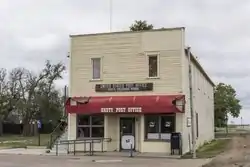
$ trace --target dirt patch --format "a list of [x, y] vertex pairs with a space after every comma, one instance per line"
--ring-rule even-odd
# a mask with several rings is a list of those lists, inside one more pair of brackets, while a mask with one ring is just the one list
[[228, 149], [223, 153], [214, 158], [211, 163], [208, 164], [203, 167], [250, 167], [250, 135], [240, 135], [242, 136], [237, 136], [233, 137], [230, 144], [229, 145]]

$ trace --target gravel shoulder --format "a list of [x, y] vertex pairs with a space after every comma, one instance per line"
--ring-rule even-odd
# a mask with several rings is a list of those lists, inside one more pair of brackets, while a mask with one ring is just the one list
[[228, 148], [221, 154], [217, 156], [208, 164], [202, 167], [250, 167], [250, 134], [248, 134], [246, 135], [236, 136], [232, 138], [231, 143], [230, 143]]

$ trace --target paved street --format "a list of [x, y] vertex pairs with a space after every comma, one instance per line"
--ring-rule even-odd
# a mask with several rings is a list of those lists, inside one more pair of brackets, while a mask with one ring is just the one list
[[[250, 166], [250, 148], [249, 143], [250, 139], [250, 135], [238, 135], [240, 136], [233, 137], [229, 146], [225, 151], [225, 152], [216, 157], [211, 161], [210, 160], [198, 159], [194, 160], [190, 159], [185, 159], [153, 158], [137, 157], [131, 158], [122, 156], [118, 154], [116, 155], [112, 155], [106, 154], [106, 156], [89, 156], [77, 155], [79, 156], [67, 155], [69, 156], [63, 155], [55, 156], [50, 154], [44, 155], [44, 149], [4, 149], [0, 150], [0, 167], [60, 167], [67, 167], [71, 166], [76, 167], [123, 167], [127, 166], [136, 167], [151, 167], [155, 166], [160, 167], [200, 167], [205, 164], [207, 164], [206, 167], [229, 167], [233, 166], [238, 167], [245, 167]], [[211, 162], [208, 164], [206, 163]]]
[[[107, 157], [70, 157], [58, 156], [60, 157], [52, 156], [27, 155], [12, 155], [10, 154], [6, 155], [0, 154], [0, 166], [3, 167], [60, 167], [89, 167], [123, 167], [128, 166], [133, 167], [151, 167], [155, 166], [160, 167], [200, 167], [209, 160], [183, 160], [171, 159], [155, 158], [150, 159], [128, 158], [124, 158], [115, 157], [117, 158]], [[94, 159], [98, 162], [93, 162]]]

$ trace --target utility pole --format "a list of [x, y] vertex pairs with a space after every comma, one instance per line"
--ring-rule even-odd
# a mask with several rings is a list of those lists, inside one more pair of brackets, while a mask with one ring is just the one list
[[241, 116], [241, 127], [243, 127], [243, 118]]
[[191, 124], [192, 142], [192, 152], [193, 158], [196, 158], [196, 137], [195, 133], [196, 129], [196, 125], [195, 127], [196, 122], [195, 119], [196, 121], [195, 115], [196, 115], [194, 110], [193, 109], [193, 92], [192, 77], [192, 73], [191, 60], [191, 56], [190, 47], [187, 47], [188, 55], [188, 65], [189, 71], [188, 69], [189, 73], [189, 86], [190, 100], [190, 104], [191, 120], [192, 121]]
[[63, 115], [65, 118], [66, 114], [66, 110], [65, 105], [67, 98], [67, 86], [65, 84], [64, 89], [64, 102], [63, 106], [64, 104], [64, 110]]
[[112, 32], [112, 16], [113, 12], [112, 14], [113, 10], [112, 12], [113, 8], [113, 5], [112, 0], [109, 0], [110, 8], [110, 19], [109, 17], [110, 25], [110, 32]]

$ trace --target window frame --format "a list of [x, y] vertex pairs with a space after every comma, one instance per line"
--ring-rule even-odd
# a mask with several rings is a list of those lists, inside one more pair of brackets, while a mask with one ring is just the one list
[[[104, 124], [105, 119], [104, 115], [96, 114], [91, 115], [83, 114], [77, 114], [76, 119], [77, 120], [76, 123], [76, 139], [89, 138], [104, 138], [104, 126], [105, 122]], [[89, 128], [89, 137], [78, 137], [78, 129], [81, 128]], [[92, 137], [93, 128], [103, 128], [103, 136], [101, 137]], [[79, 122], [79, 116], [81, 115], [88, 116], [89, 122], [87, 125], [79, 125], [78, 120]], [[94, 116], [99, 116], [103, 117], [103, 124], [101, 125], [93, 125], [93, 117], [96, 117]]]
[[[167, 133], [162, 133], [161, 130], [162, 117], [171, 116], [169, 117], [174, 117], [173, 122], [174, 122], [173, 125], [174, 123], [174, 128], [173, 132], [175, 132], [176, 132], [176, 114], [145, 114], [144, 117], [144, 141], [165, 141], [170, 142], [170, 139], [161, 139], [161, 134], [165, 134]], [[155, 116], [157, 117], [157, 123], [158, 129], [157, 127], [158, 131], [157, 133], [158, 135], [158, 139], [148, 139], [147, 136], [148, 133], [147, 130], [148, 132], [147, 127], [148, 129], [147, 124], [147, 117], [148, 117], [152, 116], [150, 117]], [[170, 133], [169, 134], [173, 133], [172, 132]]]
[[[102, 73], [103, 69], [102, 67], [103, 61], [102, 57], [92, 57], [91, 60], [91, 72], [92, 76], [91, 74], [91, 80], [94, 81], [98, 81], [102, 80], [102, 75], [103, 71]], [[95, 59], [99, 59], [100, 61], [100, 77], [98, 78], [94, 78], [94, 61]]]
[[[152, 79], [156, 79], [160, 78], [160, 52], [148, 52], [144, 53], [146, 54], [147, 70], [147, 78]], [[149, 75], [149, 58], [152, 57], [155, 56], [157, 57], [157, 76], [151, 77]]]

